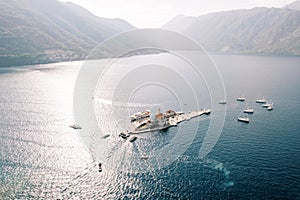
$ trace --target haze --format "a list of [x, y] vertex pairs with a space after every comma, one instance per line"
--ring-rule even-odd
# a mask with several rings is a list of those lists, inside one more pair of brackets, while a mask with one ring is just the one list
[[294, 0], [221, 0], [190, 0], [186, 1], [182, 0], [148, 0], [146, 1], [136, 0], [62, 0], [64, 2], [68, 1], [80, 5], [96, 15], [101, 17], [114, 18], [122, 18], [138, 28], [151, 28], [160, 27], [177, 15], [183, 14], [181, 15], [197, 16], [208, 13], [226, 10], [259, 7], [282, 7]]

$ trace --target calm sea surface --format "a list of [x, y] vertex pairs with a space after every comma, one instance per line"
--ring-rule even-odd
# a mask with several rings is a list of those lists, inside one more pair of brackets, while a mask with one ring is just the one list
[[[73, 93], [77, 75], [83, 62], [75, 62], [5, 68], [0, 68], [0, 199], [27, 199], [31, 198], [58, 199], [185, 199], [300, 199], [300, 57], [273, 57], [212, 55], [211, 58], [219, 70], [224, 82], [228, 104], [213, 107], [216, 111], [226, 105], [226, 116], [222, 133], [213, 149], [204, 159], [200, 159], [198, 154], [211, 120], [211, 116], [202, 116], [179, 125], [164, 132], [140, 135], [133, 144], [117, 136], [120, 127], [111, 122], [110, 112], [113, 106], [116, 112], [124, 106], [121, 101], [126, 92], [122, 83], [118, 85], [120, 93], [114, 96], [113, 102], [108, 93], [111, 89], [110, 85], [122, 71], [120, 66], [133, 66], [140, 62], [156, 60], [156, 63], [162, 63], [165, 59], [172, 63], [172, 56], [168, 54], [161, 54], [123, 58], [109, 74], [107, 85], [95, 92], [94, 100], [96, 117], [102, 130], [111, 136], [103, 140], [107, 144], [96, 148], [105, 154], [102, 161], [104, 171], [98, 172], [98, 160], [87, 145], [83, 143], [79, 133], [68, 126], [74, 123], [73, 108]], [[184, 84], [176, 79], [173, 86], [173, 90], [158, 84], [148, 84], [135, 91], [130, 97], [129, 112], [134, 112], [143, 109], [171, 109], [187, 111], [194, 109], [192, 100], [178, 98], [177, 91], [184, 91]], [[130, 166], [148, 163], [147, 160], [138, 159], [140, 155], [148, 155], [170, 143], [176, 137], [176, 149], [171, 152], [177, 154], [178, 158], [166, 166], [141, 173], [130, 171]], [[210, 94], [203, 79], [194, 80], [191, 73], [190, 78], [201, 108], [210, 108]], [[250, 123], [245, 125], [236, 121], [247, 106], [254, 108], [254, 114], [250, 116]], [[255, 103], [256, 99], [263, 96], [274, 103], [274, 111], [268, 111]], [[196, 130], [190, 142], [175, 136], [182, 134], [188, 135]], [[245, 96], [246, 102], [238, 102], [234, 99], [240, 96]], [[175, 61], [173, 66], [180, 71], [180, 62]], [[189, 78], [189, 70], [184, 72]], [[123, 79], [132, 77], [126, 74]]]

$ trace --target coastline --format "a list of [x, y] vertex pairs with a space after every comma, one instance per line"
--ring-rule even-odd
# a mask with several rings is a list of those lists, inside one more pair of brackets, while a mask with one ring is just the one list
[[[237, 53], [231, 52], [211, 51], [210, 51], [205, 52], [209, 55], [220, 55], [239, 56], [247, 56], [268, 57], [295, 58], [299, 58], [300, 56], [300, 55], [288, 54], [281, 54], [261, 53]], [[1, 61], [1, 55], [0, 57], [0, 68], [14, 67], [40, 65], [51, 64], [69, 62], [81, 61], [90, 60], [95, 60], [95, 58], [87, 58], [89, 57], [84, 58], [74, 59], [65, 59], [53, 61], [49, 60], [45, 60], [41, 62], [34, 62], [36, 61], [20, 63], [15, 65], [11, 64], [6, 64]], [[137, 56], [144, 55], [152, 55], [156, 54], [169, 53], [168, 51], [162, 52], [155, 52], [151, 51], [153, 52], [144, 52], [140, 53], [140, 52], [135, 53], [129, 52], [129, 53], [122, 56], [120, 58]], [[104, 58], [100, 58], [98, 59], [113, 58], [111, 57], [102, 57]]]

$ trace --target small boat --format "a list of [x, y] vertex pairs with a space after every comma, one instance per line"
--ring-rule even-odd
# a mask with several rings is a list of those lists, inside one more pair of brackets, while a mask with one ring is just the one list
[[141, 159], [145, 160], [149, 158], [150, 157], [144, 154], [141, 156]]
[[74, 125], [70, 125], [69, 127], [75, 129], [82, 129], [82, 127], [77, 124], [72, 124]]
[[126, 139], [130, 136], [126, 134], [122, 132], [118, 135], [124, 139]]
[[101, 172], [102, 172], [102, 163], [99, 163], [98, 166], [98, 171]]
[[245, 101], [246, 100], [245, 97], [239, 97], [235, 100], [240, 101]]
[[238, 121], [246, 123], [249, 123], [250, 121], [248, 117], [240, 117], [239, 116]]
[[254, 109], [250, 108], [250, 106], [248, 103], [246, 109], [243, 110], [243, 113], [252, 114], [254, 113]]
[[272, 105], [268, 107], [267, 110], [269, 111], [273, 110], [273, 105]]
[[110, 134], [105, 134], [105, 135], [101, 137], [104, 139], [110, 136]]
[[149, 118], [151, 113], [150, 114], [150, 110], [147, 110], [143, 112], [138, 112], [130, 116], [131, 122], [132, 122], [143, 119], [148, 118]]
[[272, 104], [274, 103], [266, 103], [262, 105], [262, 107], [267, 108], [274, 105]]
[[132, 142], [133, 142], [138, 138], [135, 136], [131, 136], [133, 137], [130, 137], [129, 141]]
[[244, 113], [253, 114], [254, 113], [254, 109], [246, 108], [248, 109], [243, 110]]
[[260, 99], [258, 99], [257, 98], [256, 103], [266, 103], [266, 101], [264, 97]]
[[263, 104], [262, 107], [267, 108], [271, 106], [271, 104]]
[[205, 111], [204, 109], [204, 114], [209, 115], [211, 113], [211, 109], [206, 109]]
[[223, 101], [219, 101], [219, 104], [227, 104], [227, 101], [225, 100], [221, 100]]

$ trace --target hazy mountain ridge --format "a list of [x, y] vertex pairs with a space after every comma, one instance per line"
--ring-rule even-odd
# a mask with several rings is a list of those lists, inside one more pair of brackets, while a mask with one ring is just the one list
[[298, 1], [295, 1], [289, 4], [284, 7], [285, 8], [296, 10], [300, 11], [300, 0], [296, 0]]
[[227, 11], [213, 13], [197, 17], [178, 16], [162, 27], [164, 28], [174, 30], [186, 34], [202, 44], [208, 51], [226, 52], [233, 53], [277, 54], [290, 55], [300, 55], [300, 12], [292, 9], [270, 8], [255, 8], [249, 9]]
[[0, 0], [0, 21], [1, 25], [0, 30], [0, 66], [4, 66], [43, 63], [70, 60], [84, 59], [87, 53], [100, 42], [109, 37], [117, 33], [135, 28], [122, 19], [109, 19], [97, 17], [83, 8], [71, 3], [64, 3], [53, 0]]

